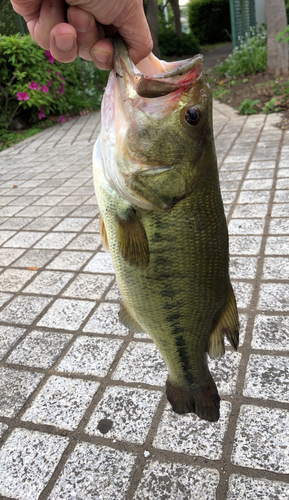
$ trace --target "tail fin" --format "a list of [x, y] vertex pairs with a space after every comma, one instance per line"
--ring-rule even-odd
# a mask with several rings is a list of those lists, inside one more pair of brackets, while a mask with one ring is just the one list
[[197, 414], [200, 418], [211, 422], [215, 422], [219, 420], [220, 398], [215, 384], [211, 376], [207, 386], [194, 391], [192, 391], [176, 386], [168, 379], [166, 383], [166, 394], [168, 400], [172, 406], [173, 411], [179, 414], [192, 413]]

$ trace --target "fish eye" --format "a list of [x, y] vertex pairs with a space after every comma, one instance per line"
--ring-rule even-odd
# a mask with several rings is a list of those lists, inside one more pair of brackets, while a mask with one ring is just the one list
[[202, 118], [201, 112], [199, 108], [195, 107], [192, 107], [188, 108], [185, 114], [185, 119], [187, 123], [191, 126], [195, 126], [199, 124]]

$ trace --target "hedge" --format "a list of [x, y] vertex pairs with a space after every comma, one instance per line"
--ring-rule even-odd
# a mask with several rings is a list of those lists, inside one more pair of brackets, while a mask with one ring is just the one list
[[188, 5], [189, 25], [193, 36], [196, 37], [200, 44], [212, 44], [229, 40], [231, 31], [229, 0], [191, 0]]

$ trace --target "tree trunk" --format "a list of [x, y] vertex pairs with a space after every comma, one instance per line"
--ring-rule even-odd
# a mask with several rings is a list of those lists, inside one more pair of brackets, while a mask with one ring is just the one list
[[157, 0], [147, 0], [146, 9], [146, 15], [153, 41], [153, 52], [159, 59], [160, 55], [160, 54], [158, 42], [158, 4]]
[[175, 26], [175, 30], [177, 37], [181, 38], [182, 36], [182, 30], [180, 18], [180, 11], [179, 4], [178, 0], [169, 0], [173, 11], [174, 17]]
[[279, 43], [276, 38], [277, 34], [285, 29], [287, 25], [287, 21], [285, 5], [285, 0], [265, 0], [265, 6], [267, 25], [267, 72], [277, 75], [284, 75], [288, 73], [288, 43], [283, 42]]

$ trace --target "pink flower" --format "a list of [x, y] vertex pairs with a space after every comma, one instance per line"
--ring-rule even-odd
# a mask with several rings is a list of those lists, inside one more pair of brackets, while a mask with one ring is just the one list
[[60, 122], [65, 122], [66, 120], [65, 116], [63, 115], [61, 115]]
[[46, 117], [46, 116], [42, 108], [40, 108], [39, 110], [38, 117], [40, 121], [41, 119]]
[[51, 64], [53, 64], [55, 60], [50, 51], [48, 49], [47, 51], [46, 49], [45, 54]]
[[47, 86], [43, 85], [42, 84], [41, 91], [47, 93], [49, 92], [49, 88]]
[[49, 69], [46, 70], [48, 71], [46, 72], [51, 73], [51, 70]]
[[48, 80], [47, 85], [49, 87], [52, 85], [51, 80]]
[[64, 88], [61, 88], [60, 91], [61, 94], [63, 95], [65, 91]]
[[64, 82], [65, 80], [65, 79], [62, 75], [61, 78]]
[[39, 90], [40, 88], [39, 84], [36, 82], [32, 81], [28, 86], [31, 90]]
[[23, 101], [29, 100], [29, 94], [26, 92], [18, 92], [17, 95], [17, 100], [20, 101], [25, 100]]
[[60, 74], [61, 73], [57, 71], [55, 74], [55, 76], [59, 76]]

